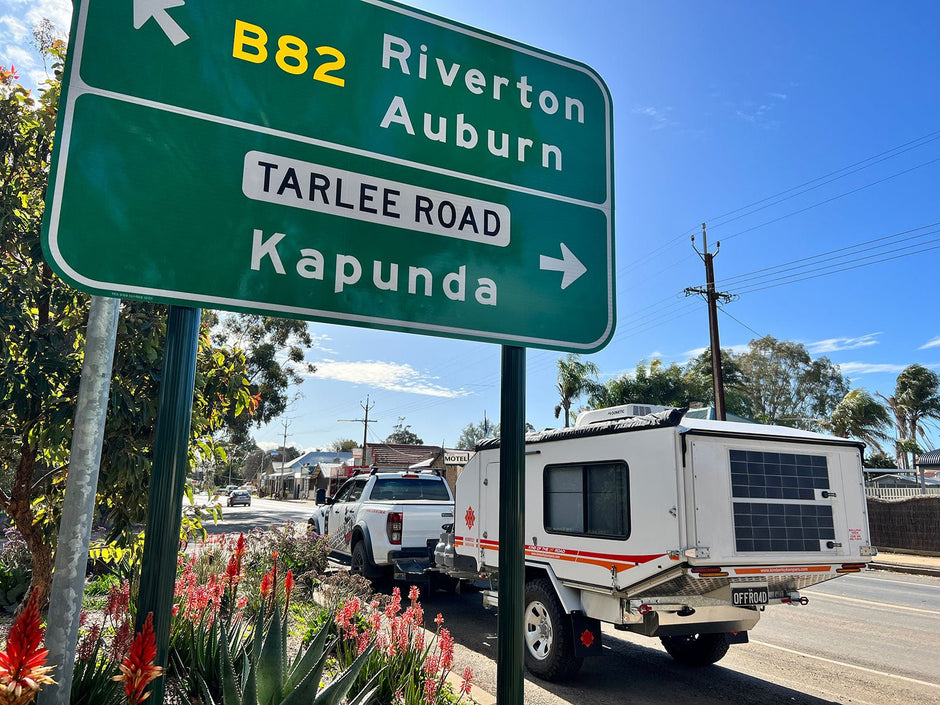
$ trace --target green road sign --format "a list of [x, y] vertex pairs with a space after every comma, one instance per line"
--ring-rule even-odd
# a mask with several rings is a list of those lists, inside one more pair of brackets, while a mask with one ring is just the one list
[[92, 293], [518, 345], [587, 352], [602, 348], [613, 334], [615, 317], [611, 100], [602, 79], [584, 65], [384, 0], [304, 0], [201, 2], [190, 0], [78, 0], [76, 4], [44, 236], [47, 258], [64, 279]]

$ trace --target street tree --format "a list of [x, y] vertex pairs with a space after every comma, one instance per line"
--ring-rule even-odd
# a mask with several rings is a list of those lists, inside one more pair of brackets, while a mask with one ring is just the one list
[[414, 445], [423, 445], [424, 441], [413, 432], [411, 430], [411, 426], [405, 424], [405, 417], [398, 417], [398, 421], [393, 428], [393, 432], [385, 439], [385, 443], [393, 444]]
[[466, 425], [462, 430], [457, 442], [457, 448], [463, 450], [473, 450], [478, 442], [486, 438], [498, 438], [500, 435], [499, 423], [484, 419], [476, 424], [472, 422]]
[[858, 439], [875, 448], [878, 452], [882, 451], [881, 443], [890, 437], [888, 431], [891, 421], [890, 414], [887, 408], [876, 400], [870, 393], [863, 389], [854, 389], [847, 393], [843, 399], [836, 405], [830, 418], [824, 426], [837, 436]]
[[849, 391], [846, 381], [835, 365], [826, 357], [812, 358], [803, 344], [778, 340], [769, 336], [750, 341], [747, 351], [737, 356], [736, 361], [741, 371], [741, 389], [750, 407], [750, 417], [762, 423], [786, 425], [811, 430], [820, 429], [823, 421], [829, 419], [836, 406]]
[[569, 353], [565, 358], [561, 358], [557, 361], [558, 367], [557, 390], [561, 400], [554, 410], [555, 419], [559, 417], [564, 410], [565, 427], [570, 427], [570, 413], [572, 404], [583, 394], [590, 394], [597, 388], [598, 382], [599, 369], [595, 363], [582, 360], [579, 354]]
[[360, 445], [355, 440], [349, 439], [336, 439], [327, 448], [332, 452], [337, 452], [348, 453], [352, 451]]
[[217, 314], [207, 311], [208, 320], [213, 330], [213, 342], [218, 346], [230, 345], [245, 352], [247, 372], [250, 389], [257, 402], [256, 411], [252, 417], [231, 415], [226, 425], [229, 443], [234, 447], [249, 442], [251, 428], [266, 424], [283, 414], [291, 401], [290, 388], [300, 385], [306, 377], [315, 373], [315, 366], [305, 360], [306, 354], [313, 343], [306, 321], [269, 317], [256, 314]]

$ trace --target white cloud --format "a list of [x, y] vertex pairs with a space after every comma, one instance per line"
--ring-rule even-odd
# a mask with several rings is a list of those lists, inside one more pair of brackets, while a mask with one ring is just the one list
[[44, 19], [50, 20], [63, 35], [67, 34], [70, 28], [72, 12], [72, 0], [31, 0], [27, 3], [32, 7], [24, 14], [28, 26], [32, 28]]
[[[683, 352], [679, 357], [681, 363], [687, 362], [698, 357], [708, 350], [708, 347], [702, 347]], [[722, 350], [731, 350], [733, 354], [738, 355], [747, 352], [749, 348], [749, 344], [740, 344], [736, 345], [730, 346], [721, 345]]]
[[934, 338], [918, 348], [918, 349], [923, 350], [933, 348], [940, 347], [940, 336]]
[[875, 338], [882, 333], [878, 332], [850, 338], [845, 337], [828, 339], [805, 344], [809, 352], [817, 355], [846, 350], [853, 350], [877, 345], [879, 341]]
[[902, 364], [878, 363], [850, 362], [836, 364], [844, 375], [870, 374], [885, 373], [898, 373], [904, 369], [907, 365]]
[[372, 361], [354, 362], [341, 362], [327, 360], [314, 362], [317, 371], [309, 377], [316, 379], [328, 379], [365, 385], [389, 391], [395, 391], [444, 398], [458, 398], [469, 396], [470, 393], [462, 389], [450, 389], [434, 383], [435, 379], [416, 370], [409, 365], [387, 362]]
[[671, 125], [675, 125], [675, 122], [670, 120], [669, 115], [672, 109], [671, 107], [662, 108], [658, 108], [651, 106], [646, 106], [642, 107], [637, 107], [633, 109], [632, 113], [636, 115], [641, 115], [649, 118], [652, 122], [651, 130], [659, 130]]

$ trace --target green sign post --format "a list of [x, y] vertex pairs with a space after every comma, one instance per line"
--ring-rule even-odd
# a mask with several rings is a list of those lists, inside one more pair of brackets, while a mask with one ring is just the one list
[[384, 0], [196, 3], [184, 0], [77, 1], [63, 107], [64, 112], [44, 239], [48, 259], [60, 275], [77, 287], [97, 294], [226, 309], [523, 346], [589, 352], [602, 348], [615, 331], [611, 98], [599, 76], [580, 64]]

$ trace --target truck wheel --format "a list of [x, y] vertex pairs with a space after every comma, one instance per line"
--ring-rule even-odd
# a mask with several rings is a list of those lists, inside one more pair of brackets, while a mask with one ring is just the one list
[[698, 634], [661, 637], [661, 641], [666, 650], [676, 662], [686, 666], [700, 667], [710, 665], [715, 663], [725, 656], [729, 647], [725, 634]]
[[525, 664], [529, 671], [540, 678], [551, 681], [558, 681], [566, 679], [576, 674], [583, 663], [583, 658], [575, 658], [570, 616], [565, 613], [550, 582], [544, 578], [528, 582], [525, 587], [524, 631], [525, 647]]
[[376, 568], [367, 554], [363, 541], [358, 541], [353, 548], [350, 561], [350, 572], [371, 579], [376, 574]]

